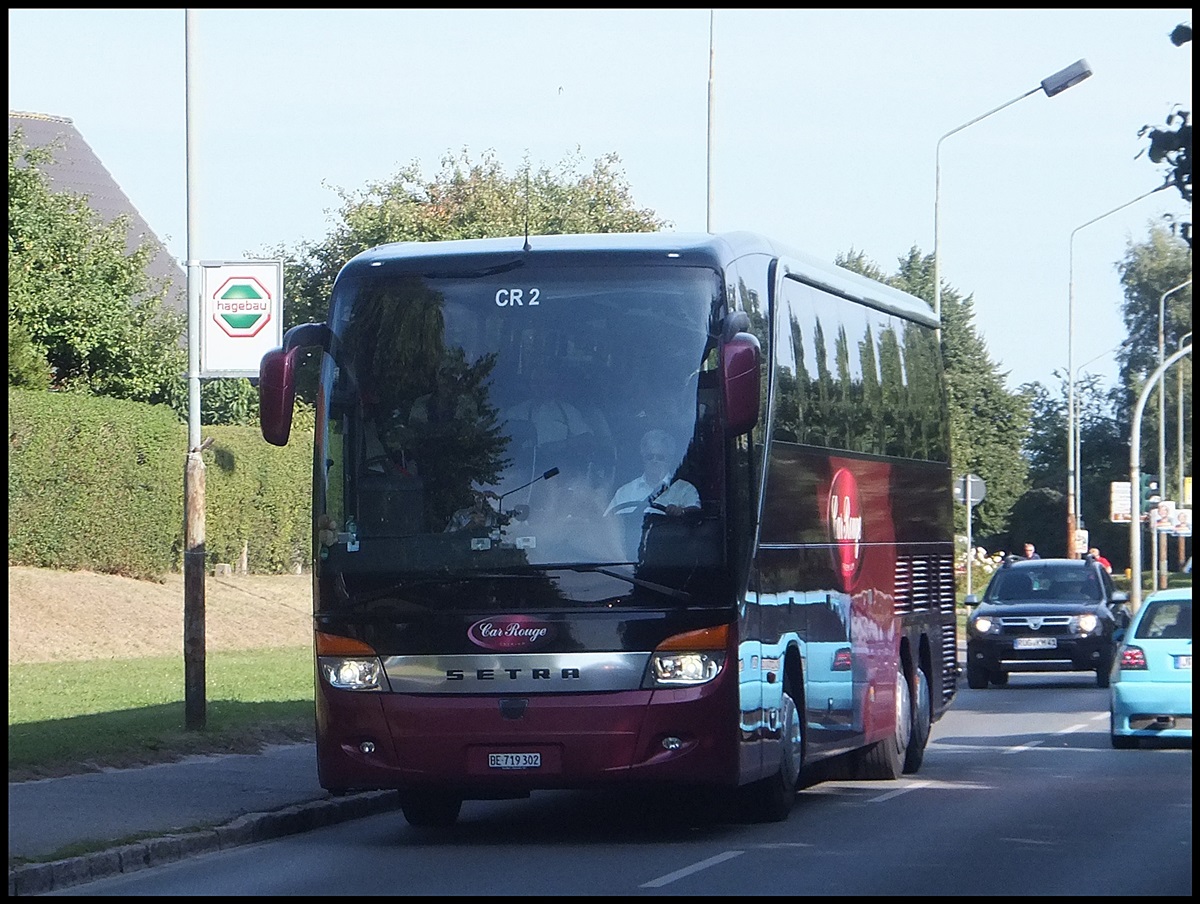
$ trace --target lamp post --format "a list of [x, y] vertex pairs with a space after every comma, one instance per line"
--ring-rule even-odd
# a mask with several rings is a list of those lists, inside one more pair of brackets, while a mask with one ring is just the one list
[[[1183, 379], [1182, 366], [1176, 370], [1177, 376], [1177, 457], [1178, 479], [1177, 505], [1182, 505], [1184, 497], [1184, 430]], [[1186, 537], [1181, 533], [1177, 538], [1177, 556], [1179, 562], [1183, 563], [1186, 550]], [[1193, 332], [1190, 331], [1181, 336], [1177, 344], [1177, 351], [1184, 346], [1184, 340], [1190, 340]]]
[[[1160, 492], [1166, 497], [1165, 450], [1165, 408], [1166, 404], [1163, 367], [1165, 348], [1164, 336], [1165, 330], [1165, 302], [1168, 297], [1191, 285], [1193, 279], [1189, 279], [1184, 282], [1168, 290], [1160, 296], [1158, 328], [1158, 364], [1159, 368], [1158, 385], [1159, 407], [1158, 453], [1158, 475]], [[1167, 585], [1167, 544], [1165, 535], [1160, 542], [1155, 544], [1158, 558], [1158, 589], [1164, 589]], [[1176, 501], [1177, 506], [1181, 500], [1181, 495]], [[1157, 539], [1157, 528], [1154, 535]]]
[[[1082, 462], [1081, 450], [1082, 446], [1082, 419], [1083, 401], [1077, 394], [1073, 415], [1076, 428], [1074, 432], [1073, 444], [1075, 459], [1081, 465], [1076, 470], [1074, 486], [1075, 494], [1075, 504], [1077, 515], [1077, 522], [1082, 523], [1081, 513], [1082, 509], [1081, 478]], [[1102, 358], [1107, 358], [1128, 342], [1126, 341], [1102, 352], [1081, 365], [1076, 369], [1081, 372], [1089, 365]]]
[[710, 60], [708, 80], [707, 111], [707, 136], [706, 169], [707, 194], [706, 207], [706, 232], [712, 234], [712, 214], [713, 198], [712, 175], [712, 147], [713, 125], [714, 89], [714, 36], [715, 10], [710, 10]]
[[1140, 485], [1140, 431], [1143, 412], [1154, 383], [1167, 367], [1173, 364], [1185, 355], [1191, 355], [1191, 348], [1190, 344], [1177, 350], [1156, 369], [1140, 392], [1131, 417], [1130, 462], [1131, 505], [1130, 544], [1131, 575], [1130, 598], [1134, 613], [1141, 607], [1141, 551], [1140, 494], [1137, 489]]
[[[1184, 497], [1184, 430], [1183, 379], [1182, 368], [1177, 373], [1177, 472], [1178, 476], [1177, 493], [1177, 500], [1181, 503]], [[1189, 331], [1180, 337], [1177, 343], [1177, 349], [1182, 348], [1186, 340], [1190, 340], [1193, 331]]]
[[1081, 59], [1043, 80], [1038, 86], [999, 106], [949, 131], [939, 138], [935, 151], [935, 196], [933, 262], [934, 294], [934, 315], [940, 319], [941, 309], [941, 299], [939, 257], [940, 158], [941, 144], [945, 139], [970, 126], [1039, 91], [1044, 91], [1047, 97], [1052, 97], [1088, 78], [1093, 73], [1085, 59]]
[[1073, 360], [1074, 291], [1074, 245], [1076, 234], [1083, 229], [1167, 187], [1164, 184], [1091, 219], [1072, 230], [1069, 241], [1069, 281], [1067, 347], [1067, 506], [1066, 545], [1068, 558], [1075, 558], [1075, 536], [1080, 515], [1080, 507], [1077, 492], [1077, 462], [1075, 452], [1081, 438], [1077, 436], [1079, 430], [1075, 410], [1075, 371]]

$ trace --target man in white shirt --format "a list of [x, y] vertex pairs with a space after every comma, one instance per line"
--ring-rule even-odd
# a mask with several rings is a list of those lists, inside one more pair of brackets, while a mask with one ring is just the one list
[[537, 435], [536, 441], [539, 445], [565, 441], [573, 437], [594, 433], [592, 426], [576, 406], [560, 397], [564, 387], [557, 384], [560, 377], [556, 377], [542, 361], [533, 363], [529, 377], [531, 397], [501, 412], [500, 421], [528, 421], [534, 426]]
[[660, 429], [652, 429], [643, 436], [640, 446], [644, 469], [641, 475], [617, 489], [604, 514], [626, 514], [636, 512], [658, 512], [673, 516], [700, 510], [700, 497], [695, 487], [684, 479], [671, 480], [670, 475], [679, 465], [671, 435]]

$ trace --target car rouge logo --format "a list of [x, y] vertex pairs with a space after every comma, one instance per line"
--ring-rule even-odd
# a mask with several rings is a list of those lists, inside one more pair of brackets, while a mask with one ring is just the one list
[[842, 589], [848, 592], [852, 590], [861, 567], [863, 532], [861, 504], [856, 480], [850, 471], [843, 468], [835, 473], [831, 482], [828, 503], [828, 528], [833, 551], [834, 565], [842, 583]]
[[552, 636], [553, 630], [550, 624], [528, 616], [516, 615], [485, 618], [473, 624], [468, 630], [468, 637], [475, 645], [491, 650], [522, 650], [531, 649], [541, 645]]

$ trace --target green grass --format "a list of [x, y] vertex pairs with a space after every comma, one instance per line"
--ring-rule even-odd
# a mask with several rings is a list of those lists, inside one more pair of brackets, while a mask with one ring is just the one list
[[313, 737], [313, 669], [311, 647], [210, 654], [206, 657], [206, 724], [202, 730], [185, 729], [183, 656], [140, 659], [13, 665], [9, 669], [9, 780], [82, 771], [90, 766], [123, 766], [166, 761], [192, 753], [241, 752], [257, 749], [264, 742]]

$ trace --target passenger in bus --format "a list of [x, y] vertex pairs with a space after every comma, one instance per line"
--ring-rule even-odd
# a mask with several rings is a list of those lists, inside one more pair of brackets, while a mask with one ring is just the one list
[[605, 512], [606, 515], [619, 515], [637, 512], [659, 513], [674, 516], [700, 511], [700, 496], [695, 486], [683, 479], [671, 479], [671, 471], [679, 462], [672, 437], [662, 429], [652, 429], [643, 435], [640, 445], [640, 452], [643, 463], [643, 473], [617, 489]]
[[588, 421], [576, 406], [564, 398], [563, 381], [555, 375], [545, 362], [537, 361], [531, 365], [529, 376], [529, 398], [502, 411], [500, 415], [501, 421], [525, 421], [531, 423], [536, 431], [536, 440], [538, 445], [563, 442], [573, 437], [594, 432]]
[[499, 496], [491, 491], [476, 490], [472, 490], [473, 500], [472, 504], [456, 510], [451, 517], [445, 529], [447, 533], [471, 529], [489, 528], [499, 525], [500, 521], [498, 510], [492, 506], [491, 500], [499, 501]]

